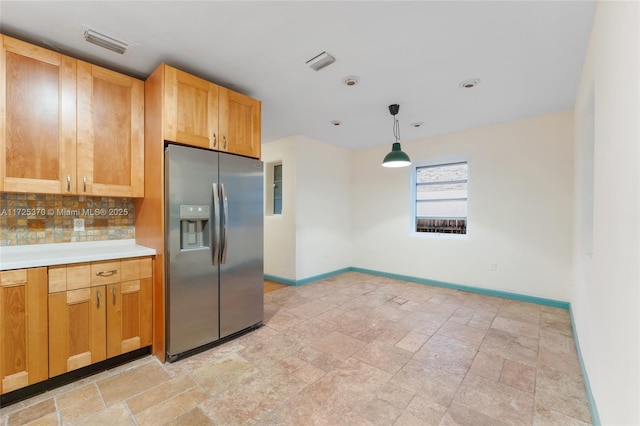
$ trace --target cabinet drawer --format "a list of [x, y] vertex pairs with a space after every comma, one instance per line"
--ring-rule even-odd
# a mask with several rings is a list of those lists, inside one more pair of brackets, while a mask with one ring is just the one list
[[[48, 269], [48, 293], [55, 293], [126, 281], [148, 278], [152, 276], [152, 257], [137, 258], [86, 263], [50, 266]], [[16, 275], [13, 279], [17, 282], [24, 281], [25, 277]], [[10, 277], [5, 273], [6, 277], [3, 275], [3, 284], [7, 283]]]
[[48, 269], [48, 283], [49, 293], [53, 293], [89, 287], [91, 286], [91, 263], [77, 263], [79, 264], [50, 266]]
[[114, 283], [121, 281], [121, 264], [120, 259], [116, 261], [94, 262], [91, 263], [91, 286], [96, 286]]
[[120, 281], [124, 281], [135, 280], [145, 278], [150, 278], [152, 275], [152, 263], [151, 258], [147, 257], [142, 258], [126, 259], [121, 260], [121, 277]]
[[21, 270], [12, 270], [0, 272], [0, 286], [7, 287], [22, 285], [26, 284], [27, 280], [27, 272], [26, 268]]

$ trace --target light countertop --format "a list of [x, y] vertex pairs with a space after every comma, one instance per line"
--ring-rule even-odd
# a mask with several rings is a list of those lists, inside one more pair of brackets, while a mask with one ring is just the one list
[[137, 245], [134, 239], [116, 240], [87, 242], [43, 244], [12, 246], [0, 246], [0, 271], [13, 269], [96, 261], [155, 255], [157, 251], [148, 247]]

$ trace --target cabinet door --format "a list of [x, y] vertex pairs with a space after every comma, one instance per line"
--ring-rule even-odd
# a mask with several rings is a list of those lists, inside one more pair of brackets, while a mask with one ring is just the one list
[[0, 272], [0, 395], [44, 380], [48, 378], [47, 297], [47, 268], [33, 268]]
[[206, 148], [217, 149], [219, 141], [218, 132], [218, 87], [212, 83], [165, 65], [164, 118], [164, 139], [189, 145]]
[[49, 294], [49, 372], [51, 377], [74, 370], [106, 359], [106, 301], [105, 286], [99, 286]]
[[43, 193], [74, 193], [76, 189], [76, 60], [42, 48], [1, 35], [2, 49], [0, 60], [0, 191]]
[[143, 197], [144, 193], [144, 82], [82, 61], [78, 61], [78, 98], [77, 193], [99, 196]]
[[150, 345], [152, 328], [151, 323], [151, 278], [147, 278], [108, 285], [107, 290], [108, 301], [107, 306], [107, 357], [112, 357]]
[[225, 88], [220, 88], [220, 96], [219, 106], [220, 110], [219, 121], [220, 132], [222, 139], [219, 150], [250, 157], [260, 158], [261, 154], [261, 103], [257, 100]]

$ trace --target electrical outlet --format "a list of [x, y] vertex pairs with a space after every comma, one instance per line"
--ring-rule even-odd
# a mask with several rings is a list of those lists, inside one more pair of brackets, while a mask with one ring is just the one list
[[496, 270], [497, 272], [498, 266], [498, 262], [492, 262], [491, 264], [491, 268], [490, 270], [495, 272]]
[[82, 218], [74, 218], [74, 231], [83, 231], [85, 230], [84, 219]]

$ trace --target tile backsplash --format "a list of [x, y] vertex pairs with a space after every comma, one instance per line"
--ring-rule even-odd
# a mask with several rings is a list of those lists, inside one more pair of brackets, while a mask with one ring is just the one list
[[[133, 199], [122, 198], [33, 194], [0, 193], [0, 246], [111, 240], [128, 239], [135, 238], [135, 204]], [[84, 230], [74, 231], [74, 219], [84, 219]]]

